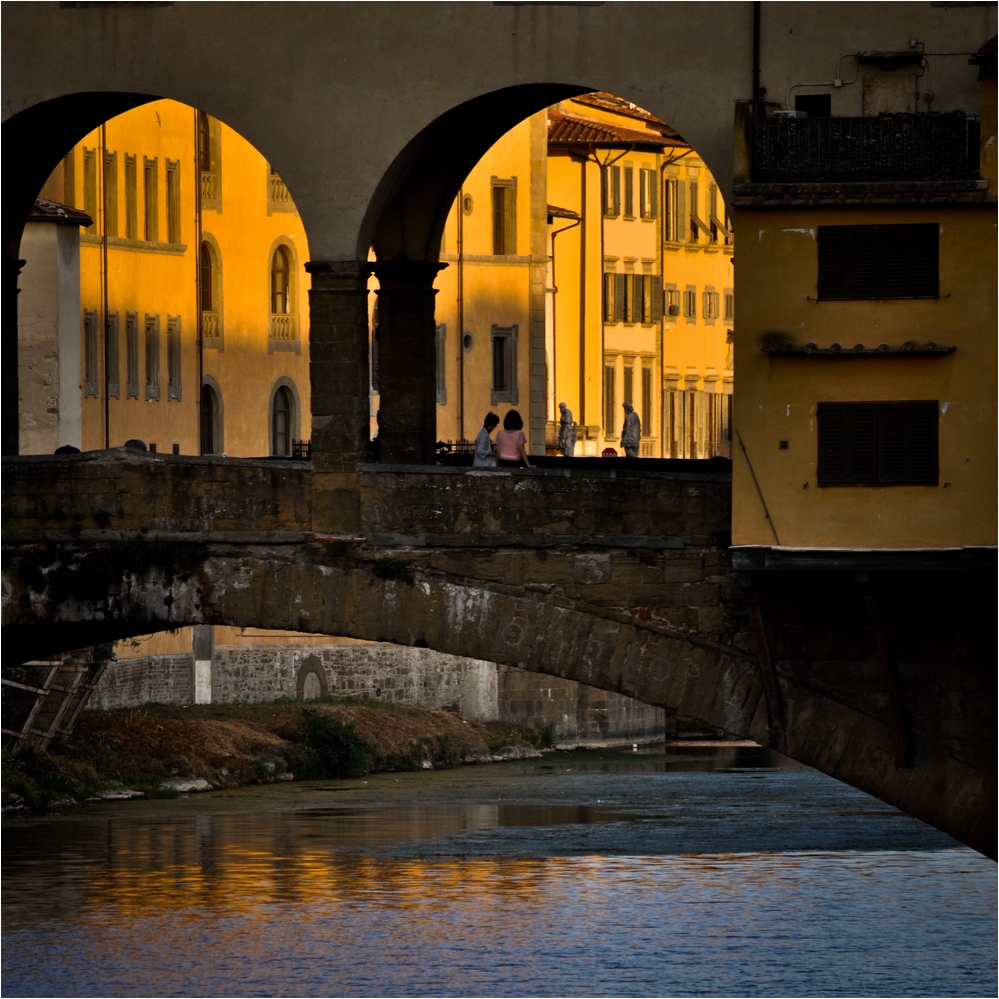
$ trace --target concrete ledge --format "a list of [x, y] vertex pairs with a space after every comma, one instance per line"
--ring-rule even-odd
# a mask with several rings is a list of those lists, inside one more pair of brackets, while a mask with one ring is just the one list
[[820, 549], [761, 546], [737, 546], [729, 549], [734, 571], [789, 570], [889, 571], [996, 571], [997, 548], [984, 546], [968, 546], [960, 548], [870, 549], [827, 548]]

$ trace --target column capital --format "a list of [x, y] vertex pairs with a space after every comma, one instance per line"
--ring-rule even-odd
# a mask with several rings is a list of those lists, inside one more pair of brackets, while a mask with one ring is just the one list
[[371, 264], [354, 260], [334, 261], [311, 261], [305, 263], [305, 269], [311, 276], [312, 291], [350, 291], [365, 288], [367, 280], [371, 273]]
[[379, 280], [380, 290], [399, 291], [418, 291], [431, 290], [437, 274], [449, 265], [440, 262], [414, 261], [403, 259], [395, 259], [387, 261], [378, 261], [370, 265], [371, 271]]

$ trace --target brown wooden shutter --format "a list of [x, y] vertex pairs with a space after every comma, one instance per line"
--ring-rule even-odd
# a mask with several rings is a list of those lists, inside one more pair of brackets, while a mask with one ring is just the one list
[[939, 406], [936, 400], [910, 402], [908, 406], [909, 418], [908, 432], [909, 436], [909, 482], [913, 484], [937, 485], [939, 480]]
[[870, 226], [846, 226], [847, 250], [847, 264], [846, 297], [856, 299], [871, 299], [879, 297], [879, 249], [878, 227]]
[[880, 442], [878, 458], [878, 481], [886, 483], [901, 483], [906, 481], [907, 468], [910, 463], [908, 452], [908, 427], [910, 414], [905, 403], [886, 403], [879, 406]]
[[939, 224], [934, 223], [909, 226], [911, 232], [909, 245], [910, 287], [909, 294], [915, 297], [930, 297], [934, 298], [939, 296]]
[[652, 275], [651, 278], [652, 285], [651, 290], [651, 306], [652, 310], [651, 321], [654, 323], [660, 322], [663, 317], [663, 296], [662, 275]]
[[847, 421], [847, 473], [849, 482], [860, 484], [872, 484], [878, 481], [878, 426], [877, 403], [854, 403], [846, 407]]
[[817, 408], [818, 426], [818, 460], [817, 479], [819, 484], [843, 484], [847, 483], [846, 426], [846, 407], [840, 403], [819, 403]]
[[626, 322], [626, 283], [629, 276], [625, 274], [614, 274], [615, 285], [614, 292], [614, 322]]
[[819, 226], [818, 231], [818, 297], [822, 299], [838, 299], [848, 297], [847, 274], [847, 256], [848, 250], [847, 227], [839, 226]]

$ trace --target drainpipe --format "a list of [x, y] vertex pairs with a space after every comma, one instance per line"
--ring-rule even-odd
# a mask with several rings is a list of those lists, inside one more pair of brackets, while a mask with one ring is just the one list
[[196, 249], [194, 257], [196, 310], [197, 362], [197, 379], [198, 389], [195, 402], [197, 453], [203, 454], [202, 429], [202, 401], [204, 384], [203, 327], [201, 275], [202, 225], [202, 210], [200, 168], [200, 134], [198, 109], [194, 109], [194, 164]]
[[760, 50], [761, 46], [761, 0], [753, 0], [753, 21], [752, 86], [751, 100], [755, 102], [762, 101], [765, 91], [760, 88], [761, 64]]
[[586, 341], [585, 334], [586, 312], [586, 237], [587, 227], [584, 223], [586, 219], [586, 189], [587, 157], [580, 161], [581, 171], [580, 218], [581, 223], [580, 250], [579, 350], [579, 423], [586, 425], [585, 354]]
[[108, 257], [106, 159], [107, 155], [106, 138], [106, 123], [101, 123], [100, 151], [101, 163], [100, 171], [102, 195], [101, 246], [102, 284], [101, 288], [102, 300], [102, 311], [104, 370], [103, 386], [104, 404], [104, 449], [110, 448], [109, 418], [110, 414], [110, 398], [108, 389], [110, 348], [108, 337]]
[[459, 187], [458, 197], [457, 226], [457, 320], [458, 380], [458, 439], [464, 441], [465, 437], [464, 424], [464, 325], [463, 292], [463, 216], [464, 212], [463, 197], [463, 187]]
[[[557, 341], [556, 335], [557, 313], [557, 287], [555, 263], [555, 237], [559, 234], [581, 225], [582, 217], [573, 223], [551, 233], [552, 292], [552, 362], [551, 381], [553, 400], [557, 396], [556, 375]], [[554, 408], [550, 414], [554, 420]], [[557, 403], [553, 402], [553, 406], [557, 407]]]

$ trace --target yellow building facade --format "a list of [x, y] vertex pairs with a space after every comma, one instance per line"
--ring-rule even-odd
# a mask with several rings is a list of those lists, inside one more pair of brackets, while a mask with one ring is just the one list
[[[747, 159], [737, 164], [736, 207], [740, 235], [739, 270], [742, 285], [762, 291], [741, 301], [736, 347], [739, 376], [735, 423], [733, 543], [738, 546], [851, 550], [952, 549], [994, 546], [996, 497], [996, 306], [995, 41], [990, 60], [984, 60], [982, 105], [942, 115], [916, 114], [907, 106], [875, 108], [879, 115], [803, 119], [745, 108], [738, 125]], [[779, 157], [800, 148], [842, 148], [864, 134], [867, 160], [849, 166], [868, 171], [862, 179], [849, 178], [831, 159], [811, 164], [814, 173], [792, 182], [781, 177]], [[822, 130], [840, 137], [832, 146], [813, 142]], [[864, 70], [875, 83], [889, 72], [874, 64]], [[884, 162], [892, 163], [893, 177], [880, 176]]]
[[[437, 368], [437, 436], [440, 441], [472, 440], [489, 410], [502, 417], [513, 407], [523, 416], [531, 454], [553, 453], [562, 401], [578, 423], [576, 456], [599, 455], [608, 447], [623, 453], [620, 442], [625, 400], [633, 404], [642, 425], [641, 457], [704, 458], [730, 454], [734, 304], [732, 268], [733, 236], [721, 193], [704, 163], [681, 137], [651, 114], [609, 94], [593, 94], [560, 103], [521, 122], [500, 139], [471, 171], [449, 212], [441, 248], [442, 269], [436, 280]], [[372, 331], [372, 437], [377, 435], [378, 386], [377, 279], [371, 278], [369, 309]]]
[[728, 453], [732, 387], [731, 333], [734, 322], [733, 237], [720, 190], [701, 158], [668, 125], [633, 104], [607, 94], [589, 94], [549, 108], [548, 200], [568, 217], [553, 217], [552, 324], [549, 353], [548, 420], [558, 419], [557, 403], [566, 402], [580, 426], [577, 454], [600, 455], [607, 447], [623, 453], [620, 441], [625, 401], [632, 404], [641, 421], [640, 457], [705, 458]]
[[80, 233], [80, 385], [83, 412], [78, 446], [85, 450], [119, 445], [138, 438], [157, 450], [182, 454], [227, 453], [236, 456], [291, 455], [294, 441], [308, 436], [309, 415], [307, 240], [290, 194], [263, 157], [233, 130], [202, 113], [173, 101], [156, 101], [116, 117], [85, 137], [67, 156], [41, 192], [42, 197], [84, 210], [93, 223]]

